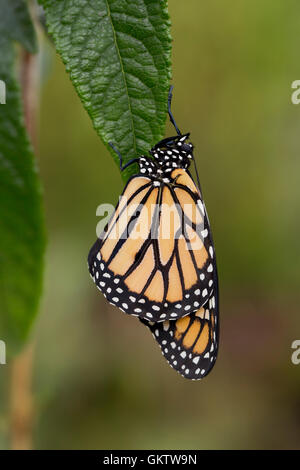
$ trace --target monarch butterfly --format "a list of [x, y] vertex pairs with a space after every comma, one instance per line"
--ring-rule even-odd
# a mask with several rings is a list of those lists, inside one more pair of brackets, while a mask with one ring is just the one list
[[139, 165], [139, 173], [131, 177], [125, 187], [115, 211], [104, 232], [91, 249], [88, 258], [89, 270], [92, 278], [109, 302], [118, 307], [125, 313], [136, 316], [149, 327], [170, 364], [186, 378], [199, 379], [205, 376], [211, 369], [215, 362], [218, 348], [218, 285], [215, 255], [210, 226], [200, 189], [198, 173], [195, 165], [199, 189], [195, 184], [188, 169], [193, 159], [193, 146], [189, 141], [189, 134], [181, 134], [176, 124], [171, 111], [172, 87], [169, 94], [169, 115], [178, 135], [164, 139], [150, 150], [150, 155], [133, 159], [123, 166], [122, 157], [114, 145], [110, 144], [119, 156], [121, 171], [136, 161]]

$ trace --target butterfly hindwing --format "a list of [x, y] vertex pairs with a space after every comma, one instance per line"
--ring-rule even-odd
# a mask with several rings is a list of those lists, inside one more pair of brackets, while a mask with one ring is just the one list
[[184, 377], [189, 379], [198, 380], [207, 375], [213, 367], [216, 360], [218, 349], [218, 333], [219, 329], [218, 320], [218, 298], [213, 292], [210, 298], [205, 305], [195, 312], [177, 320], [167, 321], [160, 323], [152, 323], [142, 321], [151, 331], [155, 339], [158, 343], [164, 356], [171, 366]]

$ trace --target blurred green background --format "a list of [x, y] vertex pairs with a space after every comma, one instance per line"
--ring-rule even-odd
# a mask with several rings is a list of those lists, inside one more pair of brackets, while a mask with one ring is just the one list
[[[300, 20], [300, 3], [296, 0], [239, 0], [187, 1], [169, 0], [173, 40], [174, 114], [182, 131], [190, 131], [195, 148], [200, 178], [213, 230], [219, 265], [221, 305], [221, 341], [218, 361], [212, 373], [201, 382], [189, 382], [173, 371], [162, 357], [159, 348], [143, 325], [107, 304], [90, 279], [85, 259], [96, 236], [96, 207], [103, 202], [115, 203], [123, 187], [119, 172], [94, 130], [53, 47], [45, 40], [40, 59], [43, 76], [39, 122], [39, 164], [43, 182], [48, 232], [48, 244], [45, 286], [40, 315], [32, 334], [35, 345], [33, 388], [35, 404], [34, 417], [34, 446], [38, 449], [92, 448], [131, 449], [300, 448], [300, 367], [291, 363], [291, 342], [300, 338], [299, 298], [300, 264], [299, 233], [300, 225], [300, 107], [291, 104], [291, 83], [300, 78], [299, 44]], [[1, 368], [0, 407], [0, 442], [2, 449], [8, 447], [8, 384], [10, 364]]]

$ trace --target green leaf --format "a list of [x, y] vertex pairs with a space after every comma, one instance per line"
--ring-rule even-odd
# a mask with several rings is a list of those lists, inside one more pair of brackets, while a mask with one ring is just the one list
[[[170, 54], [171, 50], [170, 25], [166, 0], [39, 0], [45, 9], [48, 27], [73, 83], [94, 124], [96, 130], [106, 145], [112, 141], [121, 152], [125, 162], [146, 152], [163, 137], [167, 110], [167, 98], [170, 76]], [[124, 172], [125, 181], [136, 169], [131, 166]], [[114, 158], [119, 166], [118, 156], [109, 148]]]
[[[45, 243], [44, 222], [41, 198], [41, 191], [33, 154], [26, 133], [23, 121], [20, 91], [13, 74], [15, 54], [12, 39], [18, 39], [31, 50], [33, 45], [31, 31], [28, 26], [27, 17], [18, 10], [18, 18], [24, 18], [21, 22], [22, 28], [17, 31], [18, 21], [14, 22], [12, 16], [7, 16], [10, 20], [11, 30], [9, 35], [4, 35], [3, 31], [2, 16], [0, 23], [1, 30], [0, 39], [0, 79], [6, 84], [6, 104], [0, 104], [0, 339], [6, 342], [8, 356], [14, 354], [19, 351], [27, 337], [30, 327], [36, 314], [41, 291], [43, 264], [43, 258]], [[3, 4], [1, 14], [6, 11]]]
[[[27, 51], [34, 54], [37, 50], [37, 41], [35, 32], [25, 0], [0, 0], [0, 35], [4, 38], [19, 41]], [[1, 53], [2, 55], [2, 48]]]

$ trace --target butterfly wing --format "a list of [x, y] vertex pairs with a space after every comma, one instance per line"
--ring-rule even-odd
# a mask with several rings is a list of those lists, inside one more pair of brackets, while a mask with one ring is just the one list
[[206, 304], [195, 312], [179, 319], [157, 323], [148, 322], [142, 321], [151, 331], [155, 339], [158, 343], [164, 356], [171, 366], [184, 377], [189, 379], [196, 380], [202, 379], [210, 372], [214, 365], [217, 357], [219, 337], [218, 298], [217, 293], [213, 292]]
[[131, 178], [125, 188], [115, 212], [104, 234], [93, 246], [89, 255], [89, 270], [97, 286], [111, 303], [127, 313], [138, 316], [146, 320], [155, 322], [180, 318], [198, 309], [208, 300], [213, 288], [214, 252], [206, 210], [200, 194], [189, 174], [184, 169], [178, 168], [172, 171], [170, 182], [165, 184], [141, 175]]
[[[167, 188], [163, 188], [165, 192], [170, 191], [172, 199], [172, 208], [176, 207], [180, 220], [180, 228], [174, 239], [165, 240], [161, 234], [163, 230], [159, 233], [158, 241], [160, 260], [166, 259], [164, 243], [173, 255], [169, 261], [168, 268], [168, 291], [165, 299], [170, 303], [171, 309], [175, 309], [175, 313], [171, 311], [169, 319], [183, 316], [198, 309], [208, 300], [213, 288], [215, 257], [210, 227], [205, 207], [200, 193], [189, 174], [183, 169], [175, 169], [171, 175], [174, 184]], [[162, 213], [160, 228], [164, 221], [164, 214]]]

